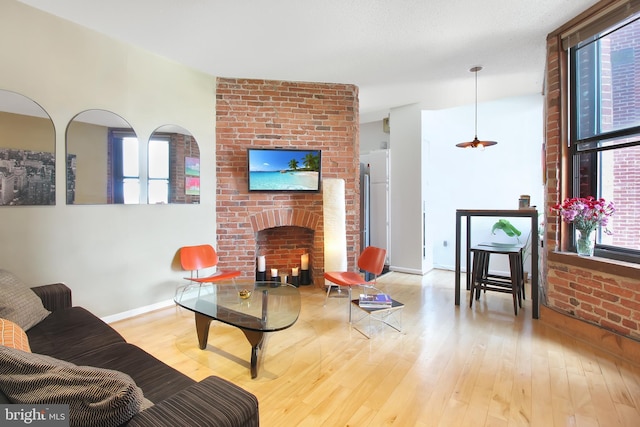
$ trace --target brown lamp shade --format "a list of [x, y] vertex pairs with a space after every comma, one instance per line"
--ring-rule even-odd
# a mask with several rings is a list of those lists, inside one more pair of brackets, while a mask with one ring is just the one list
[[496, 141], [480, 141], [476, 136], [473, 141], [463, 142], [456, 144], [456, 147], [463, 148], [482, 148], [494, 145], [498, 144], [497, 143]]

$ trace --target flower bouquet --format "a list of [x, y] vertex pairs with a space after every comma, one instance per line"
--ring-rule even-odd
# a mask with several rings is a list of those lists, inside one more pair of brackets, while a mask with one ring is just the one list
[[578, 254], [591, 256], [595, 245], [594, 236], [595, 229], [599, 226], [605, 227], [604, 231], [607, 235], [612, 233], [606, 227], [609, 219], [615, 211], [613, 203], [609, 202], [602, 198], [598, 199], [591, 196], [584, 198], [569, 198], [551, 208], [552, 212], [558, 212], [563, 221], [574, 224], [576, 232], [576, 245]]

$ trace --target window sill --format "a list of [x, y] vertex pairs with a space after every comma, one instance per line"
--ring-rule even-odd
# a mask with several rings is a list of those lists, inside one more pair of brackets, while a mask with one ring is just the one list
[[637, 279], [640, 275], [640, 265], [638, 264], [604, 258], [595, 256], [591, 257], [583, 257], [571, 252], [562, 252], [550, 251], [548, 254], [548, 262], [556, 262], [609, 274], [615, 275], [628, 278]]

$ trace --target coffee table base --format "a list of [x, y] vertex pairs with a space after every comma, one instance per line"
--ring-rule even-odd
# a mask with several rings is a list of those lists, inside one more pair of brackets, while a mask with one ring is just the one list
[[[258, 353], [262, 346], [265, 333], [263, 332], [246, 329], [238, 326], [234, 326], [242, 331], [252, 347], [251, 354], [251, 360], [250, 364], [251, 368], [251, 378], [254, 379], [257, 377], [258, 367]], [[198, 336], [199, 348], [202, 350], [206, 349], [211, 321], [215, 320], [199, 313], [195, 313], [195, 319], [197, 335]]]

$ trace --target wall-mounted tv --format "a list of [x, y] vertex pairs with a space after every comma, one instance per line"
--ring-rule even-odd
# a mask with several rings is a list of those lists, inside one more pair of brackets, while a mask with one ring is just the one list
[[248, 191], [280, 191], [293, 192], [297, 191], [308, 192], [316, 192], [320, 191], [321, 167], [321, 150], [288, 149], [282, 148], [265, 149], [261, 148], [249, 148], [247, 153], [248, 163]]

